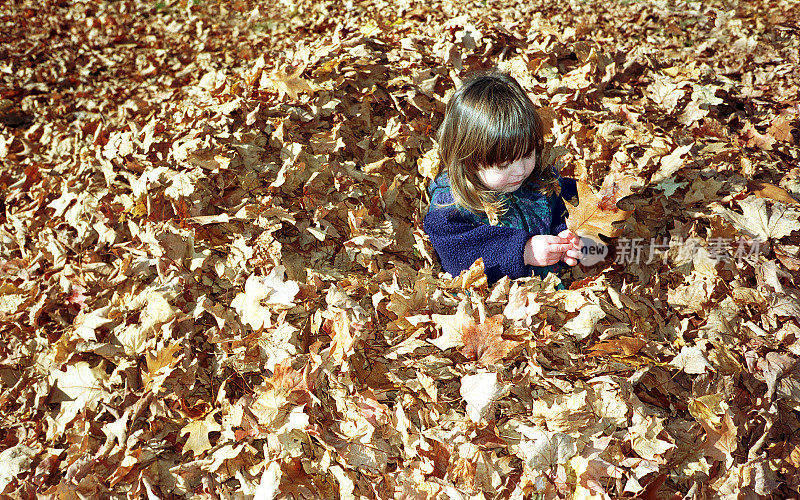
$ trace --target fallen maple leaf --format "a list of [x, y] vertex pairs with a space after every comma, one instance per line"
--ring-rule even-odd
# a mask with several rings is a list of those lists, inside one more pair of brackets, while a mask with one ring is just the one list
[[642, 458], [653, 461], [664, 460], [664, 456], [667, 452], [676, 448], [676, 446], [671, 440], [669, 434], [661, 434], [664, 429], [663, 420], [654, 416], [648, 416], [640, 419], [635, 424], [628, 427], [628, 439], [633, 450]]
[[565, 200], [565, 204], [568, 211], [567, 226], [572, 232], [580, 236], [590, 237], [597, 241], [601, 241], [599, 235], [603, 234], [610, 237], [617, 237], [621, 232], [623, 228], [613, 225], [614, 222], [624, 221], [631, 215], [632, 211], [623, 210], [617, 207], [616, 203], [624, 197], [632, 194], [632, 186], [638, 183], [638, 178], [631, 176], [624, 176], [618, 173], [607, 175], [598, 193], [594, 193], [589, 184], [582, 180], [577, 181], [579, 201], [578, 205], [573, 205]]
[[706, 455], [723, 461], [729, 466], [734, 461], [733, 453], [735, 453], [738, 446], [738, 429], [734, 423], [728, 411], [723, 413], [721, 425], [715, 426], [709, 419], [697, 418], [706, 433], [706, 436], [701, 448]]
[[293, 306], [294, 298], [299, 291], [299, 285], [293, 281], [284, 279], [285, 267], [279, 265], [272, 269], [268, 275], [263, 277], [251, 275], [245, 283], [245, 290], [234, 298], [231, 305], [241, 317], [243, 322], [258, 332], [263, 328], [271, 326], [272, 310], [287, 309]]
[[702, 350], [698, 347], [694, 346], [683, 346], [679, 354], [674, 357], [670, 365], [689, 374], [700, 374], [705, 373], [707, 369], [711, 369], [712, 367]]
[[739, 229], [754, 237], [764, 243], [770, 239], [779, 239], [789, 235], [792, 231], [800, 230], [800, 213], [780, 203], [773, 204], [771, 210], [768, 210], [766, 199], [755, 195], [738, 201], [743, 211], [743, 214], [719, 207], [713, 207], [714, 211], [732, 223]]
[[792, 197], [790, 193], [781, 187], [769, 183], [758, 181], [750, 181], [747, 185], [747, 192], [755, 195], [760, 198], [769, 198], [790, 205], [800, 205], [800, 201]]
[[[480, 10], [467, 3], [422, 4], [399, 12], [391, 2], [331, 11], [291, 1], [277, 7], [175, 2], [93, 2], [86, 9], [69, 2], [20, 2], [1, 6], [7, 35], [0, 101], [0, 187], [5, 193], [0, 225], [0, 316], [3, 320], [0, 413], [9, 424], [0, 453], [0, 496], [14, 498], [217, 496], [332, 498], [427, 496], [517, 496], [654, 499], [684, 494], [687, 488], [707, 497], [780, 496], [798, 488], [789, 466], [800, 467], [800, 428], [792, 412], [800, 393], [798, 305], [799, 232], [771, 240], [758, 259], [739, 260], [746, 250], [735, 225], [711, 210], [719, 206], [747, 216], [735, 202], [753, 196], [770, 197], [752, 223], [768, 232], [778, 210], [800, 211], [800, 167], [795, 167], [800, 110], [792, 95], [798, 84], [790, 63], [764, 69], [758, 61], [792, 61], [797, 37], [769, 35], [796, 21], [790, 12], [745, 2], [709, 23], [685, 23], [654, 2], [608, 2], [606, 23], [537, 2], [490, 6], [498, 18], [520, 17], [504, 27], [475, 19]], [[453, 279], [444, 279], [422, 225], [427, 189], [439, 170], [435, 131], [455, 90], [476, 62], [513, 74], [543, 116], [543, 131], [556, 146], [542, 150], [542, 164], [564, 163], [562, 174], [578, 178], [602, 165], [637, 176], [656, 189], [637, 195], [636, 213], [618, 237], [637, 236], [628, 257], [663, 265], [615, 267], [576, 277], [569, 290], [556, 291], [556, 276], [487, 283], [482, 261]], [[613, 37], [633, 19], [650, 35], [628, 45]], [[600, 209], [631, 208], [599, 193], [602, 176], [589, 189]], [[658, 366], [628, 374], [652, 353]], [[146, 43], [121, 43], [132, 30]], [[502, 325], [485, 319], [503, 312]]]
[[744, 129], [740, 134], [740, 139], [746, 146], [754, 148], [757, 147], [763, 150], [768, 151], [772, 150], [773, 146], [776, 141], [774, 137], [769, 134], [760, 134], [753, 125], [749, 123], [747, 123]]
[[58, 388], [74, 401], [71, 402], [81, 407], [94, 408], [100, 400], [104, 393], [103, 382], [107, 377], [103, 370], [96, 367], [91, 367], [87, 362], [81, 361], [68, 366], [65, 372], [58, 371], [51, 377], [58, 382]]
[[582, 340], [590, 336], [594, 331], [598, 322], [606, 316], [605, 312], [598, 304], [586, 304], [581, 307], [578, 315], [572, 318], [564, 324], [560, 331], [572, 335], [578, 340]]
[[443, 350], [464, 345], [462, 332], [465, 324], [469, 324], [469, 322], [473, 321], [466, 311], [467, 303], [463, 299], [459, 304], [455, 314], [449, 315], [432, 314], [431, 318], [433, 322], [441, 331], [440, 335], [434, 339], [429, 340], [430, 343]]
[[307, 79], [299, 77], [305, 68], [303, 64], [291, 71], [281, 70], [276, 70], [270, 79], [274, 88], [278, 90], [281, 95], [288, 95], [292, 100], [297, 99], [298, 94], [305, 91], [309, 92], [313, 92], [313, 88]]
[[275, 389], [286, 394], [292, 393], [294, 397], [294, 401], [298, 404], [309, 402], [316, 399], [314, 395], [314, 385], [313, 374], [310, 365], [306, 364], [302, 370], [295, 370], [292, 366], [292, 362], [291, 358], [287, 358], [280, 363], [276, 364], [273, 376], [265, 382], [270, 385]]
[[671, 78], [657, 74], [653, 75], [653, 82], [647, 88], [647, 96], [669, 113], [674, 110], [680, 100], [686, 92], [683, 88], [687, 82], [673, 83]]
[[769, 135], [779, 141], [791, 143], [796, 143], [796, 142], [792, 133], [795, 129], [792, 124], [792, 116], [787, 114], [776, 119], [770, 126], [767, 131]]
[[495, 363], [500, 360], [514, 348], [519, 342], [502, 339], [504, 315], [498, 314], [479, 324], [473, 323], [464, 325], [462, 329], [462, 338], [464, 346], [461, 351], [467, 358], [476, 360], [481, 364], [485, 366]]
[[659, 161], [660, 165], [657, 171], [653, 173], [650, 179], [650, 184], [659, 184], [666, 180], [671, 179], [675, 173], [684, 167], [686, 158], [683, 157], [689, 153], [694, 146], [694, 142], [677, 147], [669, 154], [662, 157]]
[[161, 385], [173, 370], [180, 357], [174, 357], [174, 354], [181, 350], [181, 345], [177, 343], [172, 343], [159, 350], [154, 357], [148, 352], [146, 356], [147, 373], [142, 372], [142, 378], [145, 383], [146, 388], [151, 388], [157, 393]]
[[526, 465], [532, 470], [548, 470], [554, 468], [559, 464], [564, 464], [577, 453], [576, 439], [568, 434], [537, 428], [529, 430], [525, 429], [522, 433], [525, 437], [520, 443], [519, 448]]
[[194, 420], [181, 429], [181, 436], [188, 433], [189, 437], [184, 445], [184, 450], [190, 450], [196, 457], [212, 447], [209, 438], [209, 433], [221, 431], [222, 427], [214, 419], [215, 410], [206, 415], [201, 419]]

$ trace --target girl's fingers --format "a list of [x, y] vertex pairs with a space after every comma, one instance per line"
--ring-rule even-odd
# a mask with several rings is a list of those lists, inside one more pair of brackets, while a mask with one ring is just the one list
[[563, 254], [569, 251], [573, 248], [573, 245], [569, 243], [554, 243], [556, 244], [551, 244], [549, 248], [549, 252], [553, 254]]
[[544, 240], [544, 241], [551, 245], [558, 244], [564, 244], [569, 242], [569, 240], [555, 235], [544, 235], [542, 236]]
[[573, 266], [577, 264], [578, 260], [568, 255], [564, 255], [561, 260], [568, 265]]
[[568, 229], [565, 229], [558, 234], [558, 237], [562, 238], [571, 242], [577, 243], [581, 240], [579, 236]]
[[572, 246], [580, 243], [580, 239], [577, 237], [566, 237], [551, 235], [546, 235], [546, 241], [552, 244], [566, 244]]
[[561, 261], [565, 262], [568, 265], [573, 266], [577, 264], [581, 256], [580, 247], [580, 239], [574, 234], [567, 231], [562, 231], [558, 236], [554, 235], [541, 235], [536, 237], [538, 240], [536, 252], [541, 256], [536, 261], [543, 263], [541, 265], [549, 265]]

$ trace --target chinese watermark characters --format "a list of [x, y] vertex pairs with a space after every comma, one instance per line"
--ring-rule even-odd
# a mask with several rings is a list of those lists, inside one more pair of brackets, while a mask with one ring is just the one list
[[[672, 259], [678, 261], [691, 260], [696, 253], [702, 250], [706, 251], [710, 260], [716, 262], [733, 259], [739, 262], [760, 254], [762, 241], [756, 240], [716, 237], [709, 238], [705, 240], [698, 238], [686, 238], [670, 239], [665, 237], [660, 239], [654, 238], [647, 240], [643, 238], [621, 238], [617, 241], [614, 262], [622, 264], [649, 264], [660, 258], [665, 263], [669, 252], [673, 252]], [[704, 240], [707, 245], [702, 245]]]

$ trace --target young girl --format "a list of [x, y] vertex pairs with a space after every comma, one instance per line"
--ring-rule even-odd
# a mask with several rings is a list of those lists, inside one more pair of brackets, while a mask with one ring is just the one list
[[574, 180], [560, 177], [553, 166], [542, 164], [543, 134], [542, 123], [530, 98], [512, 76], [501, 73], [490, 73], [471, 78], [458, 89], [448, 103], [438, 138], [442, 162], [446, 169], [430, 186], [431, 207], [424, 220], [424, 227], [445, 271], [455, 276], [482, 257], [488, 281], [493, 282], [504, 276], [513, 278], [535, 275], [542, 276], [561, 269], [563, 264], [575, 265], [580, 256], [580, 241], [577, 235], [566, 229], [564, 197], [568, 199], [577, 194]]

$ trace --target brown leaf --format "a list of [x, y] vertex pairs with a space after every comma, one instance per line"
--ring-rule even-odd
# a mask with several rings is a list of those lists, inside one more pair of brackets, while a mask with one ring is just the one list
[[474, 289], [486, 288], [488, 284], [484, 269], [483, 258], [479, 258], [467, 269], [462, 271], [460, 275], [450, 280], [444, 287], [448, 289], [461, 289], [465, 290]]
[[378, 426], [379, 422], [388, 421], [390, 413], [389, 407], [379, 402], [371, 388], [362, 391], [358, 400], [358, 408], [361, 414], [374, 426]]
[[545, 106], [538, 109], [538, 113], [542, 121], [543, 131], [543, 135], [550, 135], [554, 123], [557, 117], [556, 112], [550, 106]]
[[768, 134], [762, 134], [757, 131], [753, 125], [748, 123], [744, 130], [740, 135], [740, 139], [749, 147], [757, 147], [763, 150], [768, 151], [772, 150], [773, 146], [776, 141], [774, 137]]
[[785, 460], [795, 468], [800, 468], [800, 444], [793, 444], [791, 450]]
[[800, 251], [798, 246], [775, 244], [773, 248], [778, 259], [786, 268], [792, 271], [796, 271], [800, 270]]
[[800, 202], [790, 195], [788, 191], [776, 185], [760, 181], [750, 181], [747, 185], [747, 193], [751, 193], [761, 198], [769, 198], [784, 203], [794, 205], [800, 205]]
[[179, 359], [173, 356], [182, 349], [180, 343], [172, 343], [157, 352], [156, 356], [153, 356], [148, 352], [146, 356], [147, 373], [143, 373], [143, 378], [148, 385], [155, 379], [160, 376], [165, 378], [172, 370]]
[[33, 483], [40, 487], [47, 482], [50, 477], [57, 469], [60, 463], [60, 461], [57, 455], [49, 454], [36, 466], [33, 479]]
[[792, 131], [796, 129], [792, 125], [792, 121], [789, 115], [784, 115], [777, 118], [770, 126], [767, 131], [768, 134], [778, 141], [790, 143], [794, 143], [795, 141]]
[[641, 338], [627, 337], [619, 337], [611, 340], [599, 342], [590, 348], [587, 357], [615, 355], [630, 356], [635, 355], [645, 346], [647, 342]]
[[287, 94], [292, 100], [297, 99], [300, 92], [313, 92], [313, 88], [308, 80], [300, 77], [305, 67], [303, 64], [289, 71], [283, 69], [275, 71], [271, 79], [273, 86], [282, 94]]
[[706, 438], [702, 445], [704, 450], [712, 457], [720, 459], [724, 461], [730, 461], [733, 453], [735, 453], [738, 446], [738, 430], [729, 414], [726, 410], [722, 420], [722, 424], [719, 429], [714, 426], [707, 420], [701, 419], [700, 424], [706, 432]]
[[296, 370], [292, 367], [292, 358], [287, 358], [275, 365], [273, 376], [265, 381], [276, 389], [288, 393], [294, 393], [295, 402], [299, 403], [310, 402], [313, 398], [314, 382], [310, 364], [306, 364], [302, 371]]
[[475, 360], [485, 366], [495, 363], [507, 355], [514, 348], [521, 342], [502, 339], [504, 315], [498, 314], [479, 324], [473, 323], [464, 326], [462, 330], [462, 338], [464, 345], [461, 351], [467, 358]]
[[639, 494], [639, 498], [643, 500], [659, 500], [659, 496], [657, 494], [662, 485], [663, 485], [668, 477], [668, 474], [659, 474], [656, 478], [649, 482], [647, 486], [643, 489], [645, 490]]

